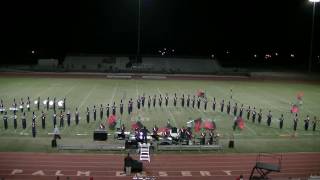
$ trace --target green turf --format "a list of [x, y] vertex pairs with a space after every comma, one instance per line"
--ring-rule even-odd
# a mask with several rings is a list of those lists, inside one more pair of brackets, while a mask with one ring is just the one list
[[[225, 150], [232, 152], [249, 152], [310, 151], [320, 151], [320, 123], [316, 132], [312, 132], [310, 128], [307, 132], [303, 130], [303, 120], [307, 115], [314, 116], [320, 117], [319, 107], [320, 101], [320, 84], [275, 82], [267, 81], [258, 82], [234, 81], [203, 81], [181, 80], [123, 80], [64, 78], [32, 78], [28, 77], [14, 78], [0, 77], [0, 96], [7, 108], [15, 98], [19, 104], [21, 96], [25, 100], [28, 95], [33, 102], [40, 95], [41, 101], [48, 97], [60, 99], [67, 96], [67, 108], [72, 112], [73, 118], [75, 107], [79, 108], [81, 117], [80, 125], [76, 126], [72, 121], [72, 126], [60, 129], [66, 143], [91, 142], [93, 130], [97, 128], [100, 122], [99, 113], [99, 108], [97, 108], [97, 116], [99, 120], [94, 122], [92, 115], [90, 124], [85, 123], [85, 110], [88, 105], [91, 111], [94, 104], [99, 107], [101, 103], [105, 105], [114, 101], [118, 104], [122, 98], [125, 103], [124, 114], [121, 118], [128, 129], [132, 122], [139, 119], [150, 129], [156, 124], [160, 127], [164, 126], [168, 120], [178, 127], [185, 126], [188, 120], [200, 117], [215, 120], [217, 126], [217, 130], [221, 137], [221, 142], [226, 144], [233, 133], [236, 141], [236, 148], [232, 150]], [[47, 130], [41, 130], [40, 112], [35, 110], [37, 117], [37, 139], [32, 139], [31, 134], [31, 112], [27, 114], [27, 130], [21, 130], [21, 112], [18, 113], [18, 129], [14, 131], [13, 126], [12, 112], [9, 113], [9, 129], [4, 131], [3, 122], [0, 123], [0, 151], [53, 151], [48, 147], [51, 136], [47, 134], [52, 131], [52, 111], [47, 112]], [[212, 97], [217, 98], [217, 110], [221, 100], [241, 103], [263, 109], [263, 121], [261, 125], [251, 123], [247, 120], [245, 130], [232, 131], [233, 116], [211, 110]], [[165, 95], [166, 92], [170, 95], [169, 107], [165, 107], [147, 108], [138, 111], [135, 105], [133, 115], [127, 115], [127, 102], [130, 97], [135, 100], [138, 95]], [[198, 89], [204, 89], [209, 100], [207, 111], [189, 108], [181, 108], [179, 100], [177, 108], [172, 106], [173, 94], [177, 92], [178, 98], [183, 93], [193, 95]], [[296, 103], [296, 93], [304, 91], [303, 103], [299, 117], [297, 136], [292, 139], [293, 130], [292, 115], [289, 111], [291, 103]], [[272, 110], [273, 118], [272, 127], [266, 127], [266, 115], [268, 110]], [[279, 130], [277, 120], [282, 112], [285, 117], [284, 129]], [[230, 88], [233, 88], [233, 100], [230, 99]], [[89, 135], [77, 136], [78, 133]]]

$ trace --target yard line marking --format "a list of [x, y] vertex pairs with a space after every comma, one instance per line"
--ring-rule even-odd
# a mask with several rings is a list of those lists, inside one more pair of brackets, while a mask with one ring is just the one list
[[75, 85], [68, 89], [68, 91], [63, 95], [66, 96], [76, 87], [76, 85], [79, 85], [77, 84]]
[[139, 94], [137, 85], [137, 81], [135, 81], [136, 91], [137, 97], [138, 99]]
[[[176, 127], [177, 125], [176, 120], [174, 116], [171, 111], [167, 108], [165, 108], [168, 113], [169, 111], [169, 114], [171, 117], [175, 125]], [[162, 93], [158, 87], [157, 88], [158, 91], [161, 95]]]
[[96, 86], [97, 85], [93, 86], [84, 99], [83, 99], [78, 108], [79, 111], [81, 108], [87, 100], [88, 98], [92, 93], [95, 88], [96, 90]]
[[37, 94], [35, 98], [39, 97], [44, 93], [50, 89], [52, 88], [50, 87], [54, 86], [52, 84], [45, 89], [39, 93]]
[[110, 105], [114, 99], [118, 86], [118, 83], [116, 83], [116, 87], [115, 85], [114, 90], [111, 98], [109, 102]]

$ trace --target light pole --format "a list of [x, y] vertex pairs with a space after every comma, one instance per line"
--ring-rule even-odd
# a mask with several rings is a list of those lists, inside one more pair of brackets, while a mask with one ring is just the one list
[[313, 44], [314, 28], [315, 12], [316, 3], [320, 2], [320, 0], [309, 0], [309, 2], [313, 3], [312, 21], [311, 37], [310, 44], [309, 60], [308, 67], [308, 72], [311, 73], [312, 62], [313, 50]]
[[138, 0], [138, 25], [137, 29], [138, 27], [137, 38], [137, 46], [136, 59], [136, 63], [138, 63], [138, 60], [139, 62], [141, 56], [140, 53], [141, 37], [141, 0]]

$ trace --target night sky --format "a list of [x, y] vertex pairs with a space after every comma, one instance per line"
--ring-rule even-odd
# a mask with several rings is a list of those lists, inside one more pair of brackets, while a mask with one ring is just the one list
[[[253, 52], [265, 51], [294, 52], [304, 57], [309, 53], [312, 12], [312, 4], [305, 0], [207, 0], [142, 0], [142, 54], [157, 55], [160, 48], [174, 48], [177, 56], [184, 55], [208, 56], [212, 53], [218, 54], [228, 49], [232, 52], [239, 52], [243, 57]], [[137, 46], [137, 24], [138, 0], [96, 0], [78, 1], [65, 0], [45, 1], [29, 1], [17, 1], [1, 2], [1, 28], [0, 32], [2, 52], [2, 56], [13, 56], [17, 57], [30, 55], [31, 50], [35, 49], [38, 55], [48, 56], [63, 55], [70, 53], [135, 54]], [[320, 35], [320, 3], [316, 6], [315, 33], [315, 49], [315, 54], [319, 54]]]

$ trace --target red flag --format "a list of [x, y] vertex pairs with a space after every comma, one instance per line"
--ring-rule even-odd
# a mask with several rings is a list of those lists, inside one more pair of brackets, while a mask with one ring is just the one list
[[198, 91], [197, 89], [197, 96], [200, 97], [204, 97], [204, 93], [205, 94], [203, 90], [199, 89]]
[[299, 111], [299, 109], [297, 105], [293, 105], [291, 109], [291, 112], [294, 113], [298, 113]]
[[210, 130], [215, 129], [215, 125], [213, 121], [206, 120], [203, 125], [203, 129], [204, 128], [208, 130]]
[[242, 118], [240, 116], [237, 120], [237, 124], [240, 129], [243, 129], [245, 126], [245, 124]]
[[303, 95], [304, 97], [304, 92], [298, 92], [296, 96], [298, 100], [302, 100]]
[[110, 117], [109, 115], [108, 122], [109, 126], [112, 126], [116, 124], [116, 116], [115, 115], [111, 115]]
[[194, 128], [195, 132], [199, 132], [201, 128], [201, 118], [197, 118], [199, 119], [194, 120]]
[[139, 126], [138, 127], [137, 123], [133, 123], [131, 126], [132, 129], [134, 130], [138, 128]]

